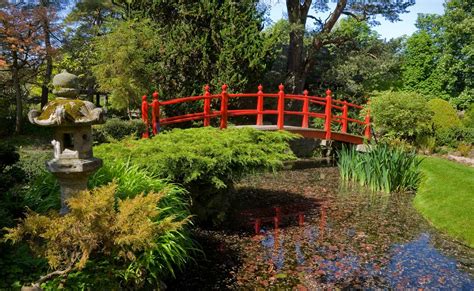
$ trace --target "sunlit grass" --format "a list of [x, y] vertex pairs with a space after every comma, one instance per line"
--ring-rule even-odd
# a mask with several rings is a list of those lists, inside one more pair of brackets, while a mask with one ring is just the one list
[[437, 228], [458, 239], [465, 241], [470, 247], [474, 247], [474, 168], [466, 166], [440, 158], [426, 157], [421, 164], [421, 167], [424, 177], [414, 200], [414, 206], [418, 211]]

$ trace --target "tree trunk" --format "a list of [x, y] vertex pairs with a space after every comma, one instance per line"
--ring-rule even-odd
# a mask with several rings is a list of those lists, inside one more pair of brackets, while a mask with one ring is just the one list
[[16, 51], [13, 51], [12, 54], [13, 58], [12, 73], [12, 77], [13, 85], [15, 93], [16, 101], [16, 112], [15, 129], [15, 133], [17, 134], [21, 133], [22, 129], [22, 117], [23, 112], [22, 95], [20, 83], [20, 80], [18, 68], [19, 64], [18, 63], [18, 55]]
[[51, 54], [52, 49], [50, 31], [48, 18], [44, 17], [42, 25], [43, 25], [44, 34], [44, 38], [46, 51], [46, 68], [43, 82], [42, 86], [41, 101], [41, 109], [48, 103], [48, 98], [49, 90], [48, 86], [51, 80], [53, 62]]
[[307, 17], [312, 0], [305, 0], [302, 5], [300, 0], [288, 0], [286, 1], [288, 13], [288, 18], [291, 26], [289, 47], [288, 51], [287, 68], [287, 74], [285, 82], [286, 86], [286, 92], [297, 94], [302, 92], [304, 88], [306, 76], [305, 69], [305, 59], [304, 36]]

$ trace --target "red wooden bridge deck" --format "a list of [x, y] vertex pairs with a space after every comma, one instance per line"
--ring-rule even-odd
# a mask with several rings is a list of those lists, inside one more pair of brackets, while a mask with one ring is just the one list
[[[229, 118], [239, 116], [256, 116], [256, 123], [237, 126], [250, 126], [262, 130], [285, 130], [299, 134], [305, 137], [339, 141], [355, 144], [362, 144], [366, 139], [370, 139], [370, 117], [368, 111], [363, 120], [348, 117], [350, 110], [355, 116], [359, 116], [363, 107], [349, 102], [333, 99], [328, 88], [325, 97], [317, 96], [311, 96], [306, 89], [302, 95], [288, 94], [284, 93], [284, 86], [280, 84], [278, 93], [264, 93], [262, 85], [258, 86], [258, 93], [240, 93], [234, 94], [226, 92], [228, 87], [225, 83], [220, 94], [210, 94], [208, 84], [204, 89], [204, 95], [178, 98], [159, 102], [157, 92], [153, 93], [152, 112], [152, 118], [151, 122], [153, 134], [158, 134], [160, 126], [190, 121], [203, 120], [203, 126], [211, 126], [211, 119], [219, 119], [219, 125], [221, 129], [227, 128]], [[160, 110], [169, 106], [188, 102], [201, 102], [203, 110], [199, 112], [161, 118]], [[229, 102], [239, 98], [256, 98], [256, 109], [229, 109]], [[143, 95], [142, 110], [142, 119], [147, 125], [147, 132], [143, 134], [144, 139], [148, 137], [148, 127], [149, 123], [148, 114], [148, 103]], [[301, 126], [285, 125], [285, 116], [301, 116]], [[324, 121], [324, 129], [313, 128], [310, 119], [320, 119]], [[276, 124], [272, 125], [264, 124], [264, 116], [276, 116]], [[289, 101], [295, 105], [295, 101], [301, 103], [301, 111], [287, 109]], [[266, 99], [276, 100], [276, 108], [264, 108]], [[350, 124], [358, 124], [360, 129], [349, 132]], [[335, 125], [340, 125], [340, 130], [335, 130]]]

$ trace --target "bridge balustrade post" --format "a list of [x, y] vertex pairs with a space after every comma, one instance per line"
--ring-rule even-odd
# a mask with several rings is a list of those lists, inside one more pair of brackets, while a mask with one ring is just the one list
[[325, 127], [326, 135], [325, 139], [328, 140], [332, 139], [331, 138], [331, 129], [332, 109], [332, 98], [331, 93], [332, 93], [330, 89], [329, 88], [326, 92], [326, 98], [325, 117]]
[[228, 86], [225, 84], [222, 85], [221, 100], [221, 115], [220, 128], [223, 129], [227, 128], [227, 124], [228, 114], [227, 112], [228, 108], [228, 95], [227, 90]]
[[371, 136], [370, 131], [370, 110], [368, 110], [365, 118], [365, 131], [364, 135], [367, 140], [370, 140]]
[[279, 85], [278, 101], [278, 105], [277, 109], [278, 113], [277, 125], [278, 129], [283, 129], [284, 127], [284, 116], [285, 100], [284, 85], [282, 84]]
[[206, 84], [204, 88], [205, 91], [204, 96], [204, 111], [203, 109], [204, 117], [204, 125], [205, 127], [210, 125], [210, 117], [211, 105], [211, 101], [209, 89], [210, 89], [209, 85]]
[[142, 99], [141, 109], [142, 121], [144, 122], [145, 126], [145, 131], [142, 135], [142, 138], [149, 138], [149, 119], [148, 114], [149, 106], [147, 100], [147, 96], [143, 94]]
[[309, 104], [308, 91], [306, 90], [303, 91], [304, 98], [302, 111], [303, 115], [302, 124], [302, 128], [308, 128], [309, 124]]
[[344, 101], [343, 104], [342, 122], [342, 133], [347, 133], [348, 121], [348, 108], [347, 101]]
[[256, 125], [263, 125], [263, 101], [264, 103], [263, 97], [264, 99], [263, 92], [263, 87], [261, 84], [258, 86], [257, 99], [257, 118]]
[[158, 92], [155, 91], [152, 95], [153, 96], [153, 100], [151, 104], [152, 108], [152, 131], [154, 135], [157, 135], [159, 133], [160, 129], [160, 109], [159, 96]]

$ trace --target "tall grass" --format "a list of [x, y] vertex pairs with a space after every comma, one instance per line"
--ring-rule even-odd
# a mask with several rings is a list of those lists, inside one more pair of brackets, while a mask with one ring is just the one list
[[421, 161], [414, 152], [408, 152], [402, 149], [393, 148], [386, 145], [372, 145], [367, 153], [357, 152], [353, 146], [349, 148], [344, 146], [338, 155], [338, 163], [341, 179], [345, 182], [352, 182], [367, 187], [373, 191], [379, 191], [388, 193], [393, 192], [397, 192], [412, 191], [416, 190], [420, 182], [421, 176], [419, 165]]

